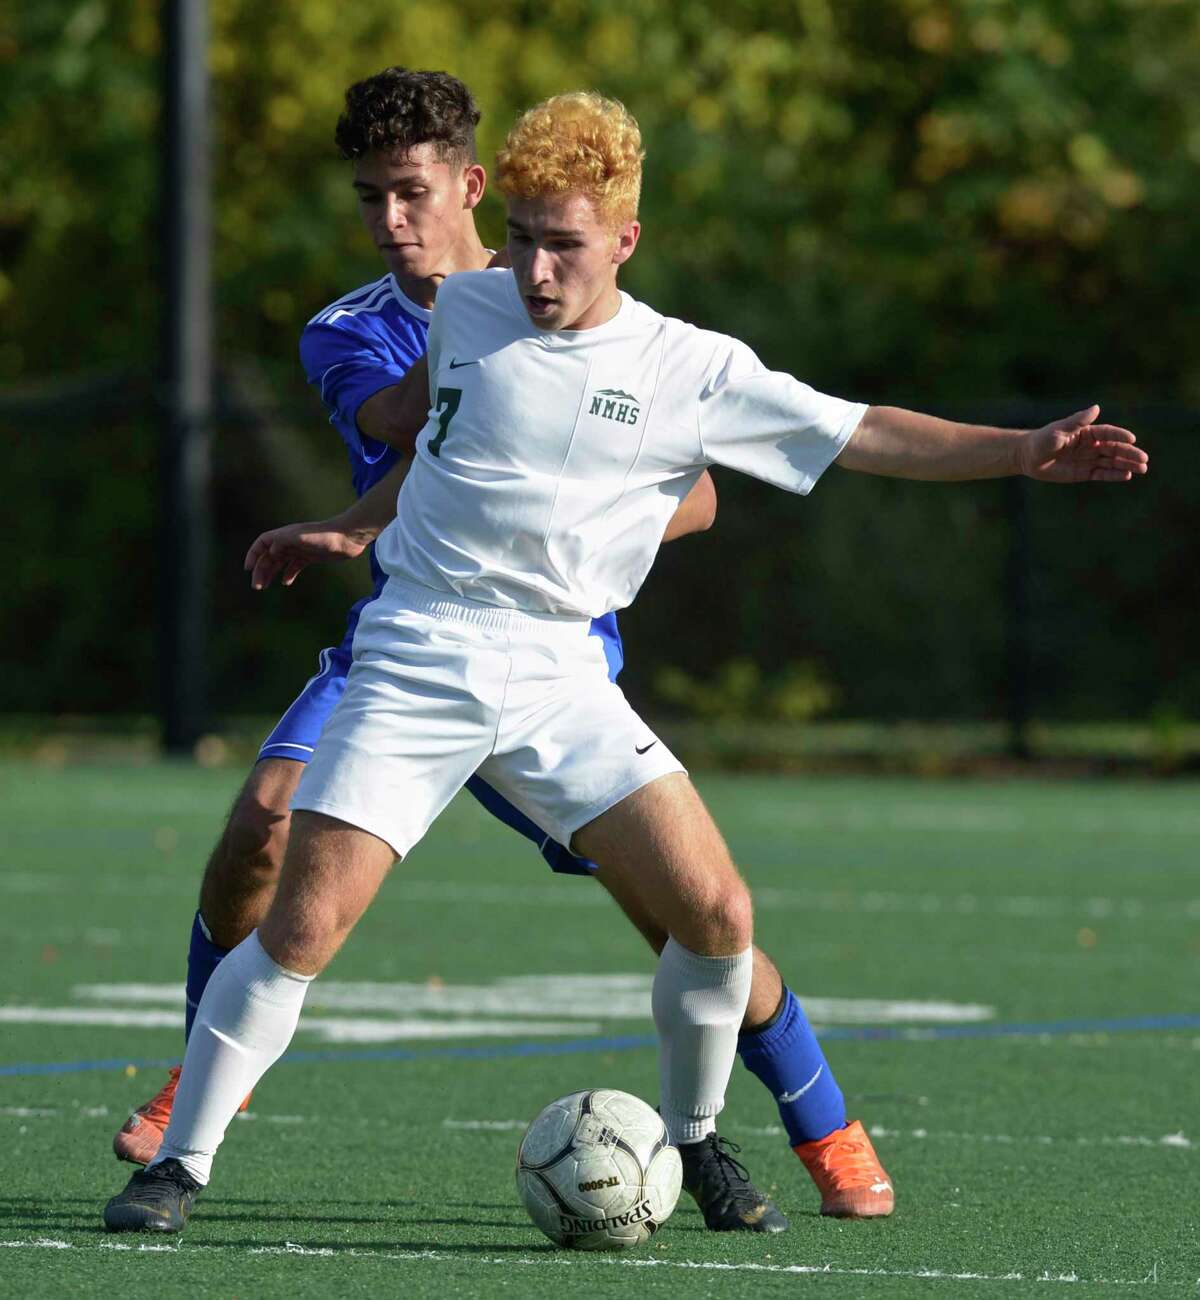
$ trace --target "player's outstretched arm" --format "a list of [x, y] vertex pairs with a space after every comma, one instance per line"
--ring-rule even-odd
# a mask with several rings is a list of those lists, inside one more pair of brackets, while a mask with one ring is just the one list
[[1004, 429], [958, 423], [894, 407], [870, 407], [836, 460], [843, 468], [887, 476], [936, 481], [956, 481], [1022, 475], [1050, 483], [1125, 482], [1148, 471], [1148, 455], [1136, 445], [1135, 434], [1119, 426], [1095, 423], [1100, 407], [1093, 406], [1035, 430]]
[[251, 575], [251, 587], [256, 590], [266, 589], [278, 577], [284, 585], [291, 585], [302, 570], [314, 562], [351, 559], [360, 555], [395, 517], [398, 493], [411, 462], [404, 458], [395, 464], [388, 474], [345, 510], [327, 520], [293, 524], [264, 532], [250, 545], [243, 566]]
[[708, 471], [705, 471], [685, 498], [681, 501], [667, 526], [662, 540], [665, 543], [690, 534], [707, 530], [715, 521], [717, 502], [715, 486]]

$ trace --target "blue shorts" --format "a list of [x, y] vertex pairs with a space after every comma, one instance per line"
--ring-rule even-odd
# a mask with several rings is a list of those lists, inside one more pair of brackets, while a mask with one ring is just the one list
[[[326, 721], [343, 694], [353, 657], [352, 646], [361, 611], [378, 593], [357, 602], [349, 612], [346, 634], [340, 644], [320, 651], [318, 669], [261, 746], [257, 759], [282, 758], [307, 764], [314, 751]], [[533, 842], [555, 873], [586, 875], [596, 871], [596, 863], [573, 855], [480, 778], [473, 775], [465, 786], [491, 814]], [[592, 634], [601, 638], [608, 663], [610, 680], [615, 681], [623, 665], [623, 649], [614, 612], [593, 620]]]

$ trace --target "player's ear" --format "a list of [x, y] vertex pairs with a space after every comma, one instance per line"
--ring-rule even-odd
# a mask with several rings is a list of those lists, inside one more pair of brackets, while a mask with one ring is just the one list
[[472, 163], [465, 167], [463, 172], [464, 194], [464, 206], [468, 209], [473, 209], [481, 200], [486, 188], [486, 171], [479, 163]]
[[612, 258], [614, 264], [619, 266], [631, 257], [636, 247], [640, 234], [640, 223], [635, 220], [626, 223], [618, 230]]

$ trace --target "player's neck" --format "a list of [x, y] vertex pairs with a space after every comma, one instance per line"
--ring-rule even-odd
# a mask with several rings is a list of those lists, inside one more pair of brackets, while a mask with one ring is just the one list
[[470, 229], [448, 252], [436, 271], [426, 277], [409, 277], [395, 276], [399, 288], [410, 301], [427, 308], [433, 308], [439, 286], [450, 275], [461, 271], [482, 270], [488, 266], [491, 254], [483, 245], [472, 222]]
[[572, 323], [562, 327], [562, 331], [580, 331], [594, 328], [608, 323], [619, 313], [621, 305], [620, 291], [614, 278], [592, 304]]

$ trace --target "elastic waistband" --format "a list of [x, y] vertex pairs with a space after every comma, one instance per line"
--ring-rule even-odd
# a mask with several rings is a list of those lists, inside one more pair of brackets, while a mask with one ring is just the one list
[[488, 605], [432, 589], [391, 576], [381, 593], [386, 601], [411, 612], [490, 630], [521, 634], [531, 634], [538, 638], [576, 637], [589, 633], [591, 619]]

